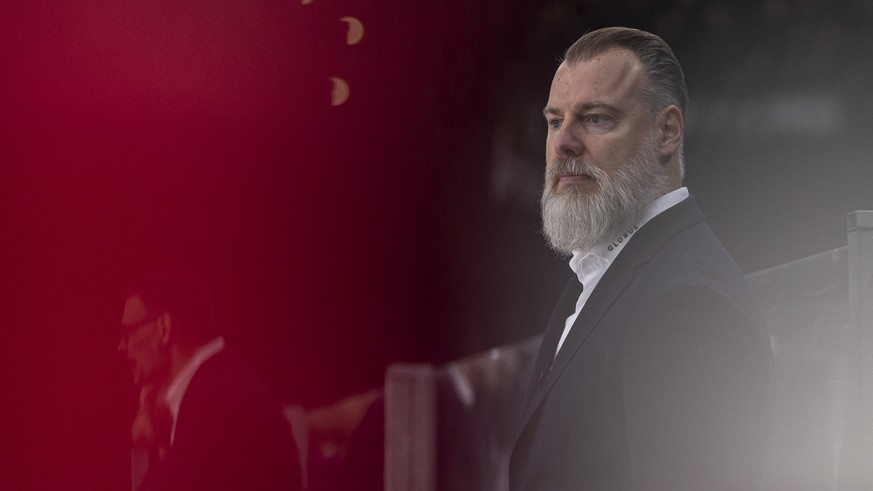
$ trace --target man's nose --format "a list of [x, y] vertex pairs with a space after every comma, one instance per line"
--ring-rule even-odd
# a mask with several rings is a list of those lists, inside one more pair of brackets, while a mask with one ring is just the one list
[[579, 130], [570, 124], [566, 124], [559, 129], [554, 141], [554, 150], [559, 157], [574, 157], [581, 156], [584, 151], [584, 145], [582, 140], [578, 134]]

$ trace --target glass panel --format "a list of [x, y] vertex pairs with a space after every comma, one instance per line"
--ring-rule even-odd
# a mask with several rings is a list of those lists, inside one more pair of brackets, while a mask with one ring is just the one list
[[841, 461], [849, 446], [847, 428], [859, 391], [851, 358], [852, 348], [852, 335], [849, 325], [847, 248], [844, 247], [748, 275], [749, 284], [764, 314], [774, 352], [774, 374], [776, 382], [774, 391], [775, 417], [773, 422], [771, 451], [768, 459], [769, 481], [767, 490], [826, 490], [839, 489], [839, 470], [844, 465]]
[[437, 487], [438, 491], [465, 490], [499, 491], [508, 489], [508, 470], [509, 458], [521, 414], [521, 407], [540, 340], [539, 336], [523, 342], [492, 349], [487, 352], [447, 364], [437, 372]]

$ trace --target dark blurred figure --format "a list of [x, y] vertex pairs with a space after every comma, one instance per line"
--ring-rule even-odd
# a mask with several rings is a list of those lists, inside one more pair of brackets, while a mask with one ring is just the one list
[[133, 445], [148, 447], [153, 457], [142, 486], [144, 491], [255, 490], [299, 491], [302, 487], [299, 457], [289, 424], [280, 405], [263, 385], [226, 346], [216, 327], [214, 308], [208, 289], [193, 273], [183, 269], [163, 269], [136, 280], [126, 292], [118, 353], [129, 362], [135, 383], [140, 390], [140, 407], [132, 428]]
[[684, 167], [682, 152], [687, 92], [680, 64], [662, 38], [636, 29], [609, 28], [590, 32], [569, 48], [555, 75], [544, 114], [548, 126], [545, 187], [542, 200], [544, 230], [553, 249], [569, 257], [573, 274], [548, 326], [537, 357], [510, 466], [512, 491], [600, 490], [750, 490], [760, 489], [770, 413], [770, 343], [742, 272], [708, 226], [694, 199], [683, 185]]

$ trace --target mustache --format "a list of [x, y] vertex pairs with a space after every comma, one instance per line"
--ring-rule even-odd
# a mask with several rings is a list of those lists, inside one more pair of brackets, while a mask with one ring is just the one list
[[563, 175], [586, 175], [592, 178], [597, 182], [607, 177], [606, 173], [596, 165], [581, 158], [577, 157], [558, 157], [553, 160], [551, 165], [547, 171], [547, 181], [554, 184]]

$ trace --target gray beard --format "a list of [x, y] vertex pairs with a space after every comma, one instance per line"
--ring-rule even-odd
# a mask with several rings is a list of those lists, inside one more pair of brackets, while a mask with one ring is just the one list
[[[610, 174], [590, 163], [577, 158], [558, 158], [547, 171], [541, 205], [543, 221], [543, 231], [551, 247], [560, 254], [570, 255], [575, 250], [588, 251], [597, 244], [614, 238], [631, 229], [638, 224], [647, 205], [668, 192], [668, 177], [659, 162], [655, 141], [648, 141], [641, 147], [640, 151]], [[586, 174], [596, 180], [598, 190], [586, 192], [571, 184], [558, 192], [557, 187], [560, 174], [567, 171]]]

